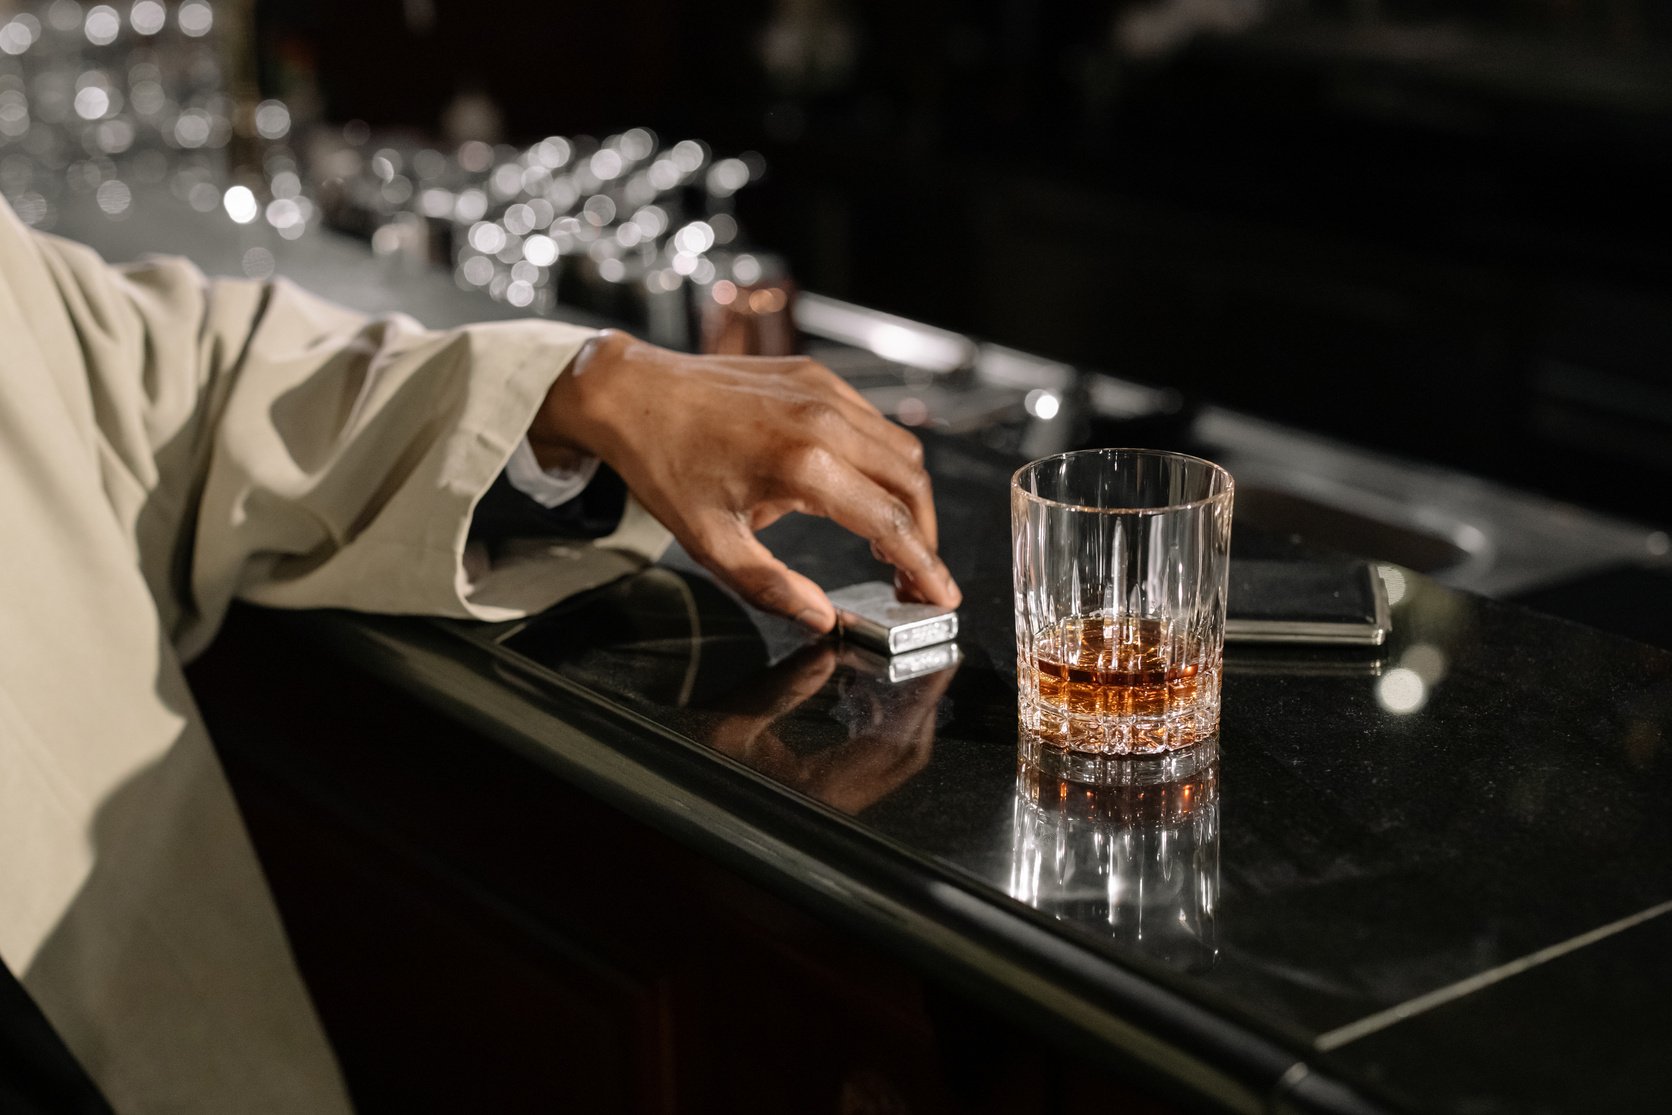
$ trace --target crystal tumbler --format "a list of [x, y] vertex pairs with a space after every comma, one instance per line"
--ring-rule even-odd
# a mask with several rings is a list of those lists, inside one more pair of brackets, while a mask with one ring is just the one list
[[1233, 493], [1233, 479], [1223, 467], [1185, 454], [1143, 449], [1100, 449], [1065, 453], [1034, 461], [1013, 474], [1011, 489], [1017, 666], [1021, 728], [1043, 746], [1062, 750], [1121, 755], [1165, 752], [1211, 737], [1218, 729]]

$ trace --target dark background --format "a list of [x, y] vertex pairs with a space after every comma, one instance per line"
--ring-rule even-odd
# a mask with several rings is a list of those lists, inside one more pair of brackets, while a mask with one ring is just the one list
[[508, 141], [649, 126], [667, 139], [697, 136], [724, 153], [762, 151], [771, 173], [743, 195], [741, 214], [754, 241], [786, 255], [802, 286], [1357, 441], [1664, 524], [1672, 520], [1672, 262], [1661, 224], [1672, 201], [1672, 11], [1644, 0], [1446, 3], [1213, 0], [1137, 4], [1025, 2], [677, 4], [663, 0], [576, 4], [490, 0], [265, 0], [257, 5], [265, 86], [281, 95], [301, 76], [318, 82], [325, 118], [435, 134], [454, 95], [479, 89], [499, 105]]

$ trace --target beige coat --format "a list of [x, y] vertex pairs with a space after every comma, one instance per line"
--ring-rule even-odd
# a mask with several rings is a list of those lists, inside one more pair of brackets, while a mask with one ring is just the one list
[[506, 461], [548, 388], [588, 334], [579, 328], [535, 320], [429, 333], [402, 316], [367, 321], [280, 281], [211, 280], [177, 258], [112, 268], [86, 247], [28, 231], [0, 200], [0, 734], [0, 953], [120, 1112], [332, 1113], [348, 1109], [335, 1067], [289, 956], [280, 926], [179, 667], [207, 643], [233, 597], [284, 607], [339, 606], [374, 611], [504, 619], [633, 569], [660, 550], [666, 536], [634, 507], [617, 535], [546, 565], [465, 573], [462, 555], [471, 509]]

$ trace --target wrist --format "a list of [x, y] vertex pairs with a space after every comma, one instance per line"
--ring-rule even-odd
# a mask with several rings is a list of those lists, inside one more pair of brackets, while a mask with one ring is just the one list
[[528, 430], [528, 442], [542, 468], [550, 470], [573, 470], [589, 459], [603, 459], [611, 424], [607, 416], [608, 391], [600, 388], [602, 381], [611, 378], [612, 370], [620, 365], [627, 347], [637, 342], [619, 330], [605, 330], [588, 340], [552, 385]]

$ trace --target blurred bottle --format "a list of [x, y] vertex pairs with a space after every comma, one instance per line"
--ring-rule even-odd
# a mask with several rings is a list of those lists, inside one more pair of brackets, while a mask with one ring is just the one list
[[731, 277], [714, 280], [701, 295], [700, 346], [703, 353], [734, 355], [787, 356], [795, 353], [798, 344], [794, 322], [795, 287], [783, 262], [775, 257], [749, 255], [731, 261]]
[[216, 40], [220, 50], [225, 92], [230, 101], [230, 134], [226, 147], [226, 172], [229, 183], [245, 185], [263, 205], [270, 199], [264, 171], [266, 144], [257, 128], [256, 113], [262, 99], [257, 74], [258, 58], [254, 32], [253, 0], [222, 0], [215, 9]]

